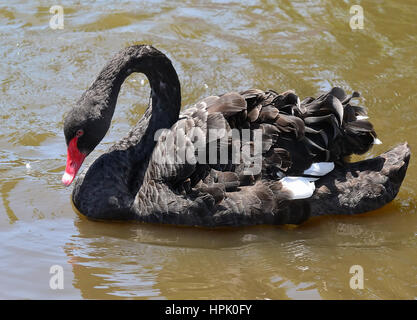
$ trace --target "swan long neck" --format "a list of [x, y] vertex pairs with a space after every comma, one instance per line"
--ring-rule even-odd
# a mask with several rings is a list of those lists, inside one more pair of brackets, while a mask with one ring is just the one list
[[135, 45], [127, 48], [116, 54], [104, 68], [89, 89], [87, 90], [82, 99], [90, 100], [89, 105], [94, 104], [95, 112], [99, 114], [105, 124], [105, 132], [109, 128], [114, 112], [121, 86], [127, 77], [132, 73], [137, 72], [145, 74], [149, 81], [151, 89], [152, 102], [145, 115], [153, 114], [148, 121], [149, 121], [146, 132], [147, 137], [153, 139], [153, 133], [159, 129], [171, 127], [178, 119], [181, 106], [181, 96], [179, 78], [170, 60], [162, 53], [156, 49], [150, 46], [140, 45]]
[[151, 46], [137, 45], [126, 48], [115, 55], [103, 69], [95, 81], [80, 99], [67, 121], [81, 123], [85, 132], [84, 137], [88, 137], [90, 152], [102, 140], [110, 126], [121, 87], [126, 78], [134, 72], [144, 73], [150, 82], [152, 101], [138, 123], [127, 136], [114, 145], [104, 154], [94, 161], [86, 172], [81, 173], [75, 185], [73, 193], [73, 200], [79, 211], [90, 217], [103, 214], [116, 219], [132, 218], [132, 213], [130, 209], [134, 202], [135, 197], [143, 182], [143, 178], [156, 143], [155, 138], [156, 131], [163, 128], [169, 128], [178, 120], [181, 103], [180, 83], [176, 72], [170, 60], [163, 54]]

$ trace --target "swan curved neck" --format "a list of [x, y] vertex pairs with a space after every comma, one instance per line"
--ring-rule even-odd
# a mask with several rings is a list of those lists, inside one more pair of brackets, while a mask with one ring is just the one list
[[86, 98], [92, 98], [99, 107], [101, 116], [107, 121], [109, 126], [112, 118], [121, 86], [127, 77], [132, 73], [137, 72], [145, 74], [149, 81], [152, 94], [152, 104], [147, 109], [151, 108], [152, 113], [152, 117], [158, 121], [152, 121], [148, 124], [155, 130], [172, 126], [177, 120], [179, 115], [181, 104], [181, 96], [179, 78], [170, 60], [163, 53], [150, 46], [136, 45], [126, 48], [115, 55], [103, 69], [95, 81], [87, 91], [83, 97]]
[[[86, 113], [91, 126], [99, 141], [103, 138], [110, 126], [121, 85], [132, 72], [140, 72], [145, 74], [149, 80], [152, 92], [152, 102], [139, 122], [131, 131], [128, 136], [117, 143], [92, 163], [87, 172], [81, 173], [76, 183], [73, 193], [73, 201], [80, 212], [91, 217], [100, 217], [115, 213], [115, 218], [131, 217], [130, 208], [139, 189], [155, 144], [154, 134], [158, 129], [171, 127], [178, 119], [181, 103], [180, 85], [177, 74], [169, 59], [163, 54], [151, 46], [132, 46], [123, 50], [113, 57], [79, 101], [80, 108]], [[91, 198], [91, 194], [97, 195]]]

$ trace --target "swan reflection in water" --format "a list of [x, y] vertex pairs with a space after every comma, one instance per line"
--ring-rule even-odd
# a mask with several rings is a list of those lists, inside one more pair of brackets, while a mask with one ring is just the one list
[[[64, 247], [71, 263], [74, 276], [74, 287], [80, 290], [83, 298], [152, 298], [180, 299], [229, 298], [288, 298], [288, 291], [297, 291], [298, 286], [305, 287], [306, 293], [300, 292], [299, 297], [307, 294], [311, 298], [319, 298], [318, 288], [310, 281], [303, 283], [300, 269], [289, 267], [285, 261], [297, 251], [299, 259], [302, 251], [304, 259], [312, 258], [312, 253], [302, 240], [296, 239], [296, 234], [281, 227], [258, 227], [217, 230], [183, 227], [164, 226], [126, 222], [97, 223], [79, 217], [75, 223], [80, 235], [73, 237], [71, 242]], [[270, 242], [273, 238], [278, 250], [271, 251]], [[277, 242], [286, 239], [281, 250]], [[257, 271], [259, 267], [265, 269], [261, 276]], [[205, 272], [201, 272], [204, 265]]]
[[[359, 260], [366, 271], [377, 269], [384, 261], [386, 252], [398, 243], [393, 237], [395, 233], [381, 232], [381, 228], [395, 218], [391, 212], [400, 210], [400, 205], [393, 202], [380, 211], [353, 217], [334, 216], [317, 218], [300, 226], [263, 226], [213, 229], [157, 225], [131, 222], [95, 222], [80, 216], [75, 219], [76, 232], [64, 248], [74, 274], [74, 287], [79, 289], [83, 298], [89, 298], [188, 299], [289, 299], [308, 299], [360, 297], [360, 293], [349, 288], [349, 267]], [[378, 271], [374, 274], [366, 273], [368, 294], [381, 297], [389, 297], [391, 291], [379, 279], [383, 274]], [[377, 215], [380, 220], [379, 224], [372, 223]]]

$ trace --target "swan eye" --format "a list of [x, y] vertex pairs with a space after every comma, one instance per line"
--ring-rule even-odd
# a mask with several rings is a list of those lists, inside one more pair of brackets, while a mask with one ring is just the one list
[[82, 136], [84, 134], [84, 130], [80, 129], [78, 131], [77, 129], [76, 136], [77, 138], [78, 136], [78, 138]]

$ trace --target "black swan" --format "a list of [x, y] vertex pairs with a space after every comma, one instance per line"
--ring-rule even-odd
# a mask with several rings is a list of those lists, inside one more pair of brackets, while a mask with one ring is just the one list
[[[363, 154], [379, 141], [371, 123], [367, 121], [365, 109], [351, 104], [351, 99], [360, 96], [357, 92], [347, 96], [341, 88], [336, 87], [316, 98], [309, 97], [301, 101], [292, 90], [279, 94], [272, 90], [264, 91], [256, 89], [208, 97], [180, 113], [181, 103], [180, 83], [172, 62], [162, 53], [149, 45], [133, 45], [122, 50], [111, 59], [64, 119], [64, 132], [68, 149], [66, 171], [61, 181], [67, 186], [71, 184], [85, 158], [100, 142], [109, 128], [121, 86], [126, 78], [133, 72], [141, 72], [147, 76], [151, 87], [151, 101], [143, 116], [127, 136], [114, 145], [78, 176], [72, 195], [72, 202], [78, 211], [91, 219], [136, 220], [144, 222], [213, 227], [218, 226], [237, 226], [261, 224], [299, 224], [311, 217], [329, 214], [358, 214], [379, 208], [395, 198], [405, 175], [411, 153], [406, 142], [375, 158], [354, 163], [345, 161], [351, 154]], [[177, 154], [192, 155], [184, 161], [160, 161], [172, 158], [172, 149]], [[242, 156], [233, 158], [232, 152], [244, 150]], [[237, 133], [239, 139], [232, 139], [230, 132]], [[221, 161], [221, 150], [229, 157]], [[256, 168], [255, 158], [261, 159]], [[214, 161], [211, 153], [206, 150], [214, 150]], [[245, 132], [250, 134], [244, 139]]]

